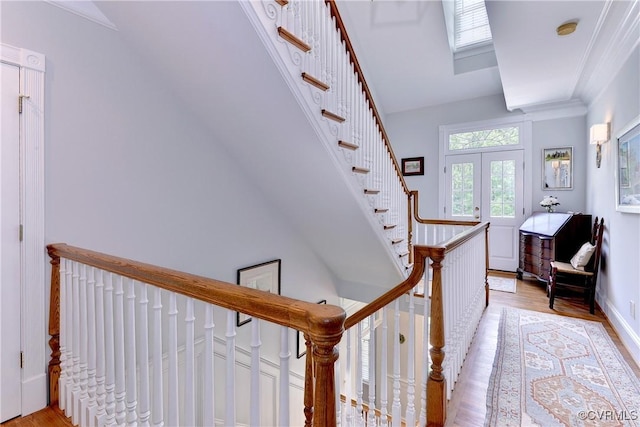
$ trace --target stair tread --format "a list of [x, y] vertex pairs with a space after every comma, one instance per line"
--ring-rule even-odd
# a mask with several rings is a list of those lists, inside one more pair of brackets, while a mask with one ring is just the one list
[[311, 47], [303, 41], [287, 30], [283, 26], [278, 27], [278, 32], [279, 36], [296, 47], [305, 52], [311, 51]]
[[339, 139], [338, 144], [340, 147], [352, 150], [355, 150], [359, 148], [359, 146], [355, 144], [351, 143], [341, 140], [340, 141]]
[[327, 118], [335, 121], [341, 123], [345, 121], [345, 118], [341, 117], [341, 116], [326, 109], [322, 109], [321, 112], [323, 116]]
[[385, 224], [384, 227], [385, 230], [392, 229], [396, 227], [398, 225], [394, 224]]
[[375, 208], [374, 211], [376, 213], [384, 213], [388, 212], [389, 209], [387, 208]]
[[379, 194], [380, 190], [372, 189], [364, 189], [364, 193], [367, 194], [372, 195]]
[[304, 72], [301, 75], [303, 80], [308, 83], [324, 91], [326, 91], [329, 89], [329, 85], [314, 77], [308, 73]]
[[392, 245], [393, 244], [397, 244], [402, 242], [403, 240], [404, 242], [404, 238], [395, 238], [391, 240]]
[[353, 166], [352, 168], [352, 172], [356, 173], [360, 173], [365, 174], [369, 173], [370, 170], [368, 168], [360, 167]]

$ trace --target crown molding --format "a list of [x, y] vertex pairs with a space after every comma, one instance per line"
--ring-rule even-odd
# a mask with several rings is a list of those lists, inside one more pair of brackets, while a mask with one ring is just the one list
[[571, 99], [573, 100], [546, 103], [520, 107], [526, 118], [533, 121], [537, 121], [570, 117], [582, 116], [587, 114], [587, 107], [580, 99]]
[[46, 2], [76, 15], [116, 31], [118, 30], [115, 24], [109, 20], [95, 4], [91, 1], [54, 0], [43, 0]]
[[575, 91], [587, 105], [591, 104], [608, 86], [634, 50], [640, 43], [640, 1], [612, 1], [604, 11], [603, 22], [599, 29], [602, 33], [601, 43], [594, 45], [589, 57], [585, 62], [584, 68]]

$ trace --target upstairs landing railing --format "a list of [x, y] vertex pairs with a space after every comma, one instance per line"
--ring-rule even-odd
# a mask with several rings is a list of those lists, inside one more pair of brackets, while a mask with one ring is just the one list
[[[48, 246], [52, 267], [49, 331], [52, 356], [49, 366], [51, 405], [58, 405], [76, 425], [229, 425], [305, 425], [309, 426], [360, 425], [443, 425], [446, 418], [446, 406], [487, 300], [486, 255], [488, 223], [479, 224], [440, 244], [414, 247], [415, 263], [408, 279], [347, 318], [342, 308], [311, 303], [61, 244]], [[302, 332], [306, 344], [305, 375], [297, 382], [290, 370], [291, 345], [288, 338], [292, 329]], [[236, 311], [252, 316], [250, 339], [245, 335], [245, 348], [237, 347]], [[274, 392], [261, 394], [266, 375]], [[289, 408], [289, 401], [302, 401], [304, 406]], [[369, 328], [366, 352], [362, 334]], [[261, 336], [269, 337], [263, 347]]]
[[367, 212], [371, 222], [386, 240], [387, 248], [401, 270], [408, 271], [412, 260], [410, 192], [404, 179], [379, 113], [336, 5], [332, 0], [265, 0], [240, 3], [310, 120], [355, 192], [362, 207]]
[[446, 407], [483, 312], [488, 302], [487, 265], [487, 241], [488, 223], [479, 223], [436, 245], [414, 246], [414, 264], [411, 274], [404, 282], [348, 317], [345, 323], [345, 333], [340, 344], [339, 381], [340, 392], [344, 397], [338, 405], [338, 416], [342, 425], [351, 426], [375, 425], [410, 426], [443, 426], [446, 419]]
[[[334, 426], [336, 422], [334, 364], [338, 356], [336, 349], [342, 335], [345, 313], [340, 307], [309, 303], [265, 292], [61, 244], [48, 245], [52, 268], [49, 329], [52, 355], [49, 365], [50, 405], [59, 406], [75, 425], [86, 426], [138, 425], [142, 426], [247, 425], [301, 425], [305, 418], [302, 407], [290, 409], [291, 391], [303, 390], [306, 384], [314, 398], [304, 402], [309, 408], [307, 420], [317, 426]], [[301, 331], [310, 339], [314, 363], [313, 376], [296, 382], [290, 372], [289, 328]], [[236, 345], [236, 311], [252, 316], [249, 350], [243, 350]], [[266, 394], [260, 392], [261, 387], [269, 387]], [[268, 337], [263, 345], [261, 335]]]

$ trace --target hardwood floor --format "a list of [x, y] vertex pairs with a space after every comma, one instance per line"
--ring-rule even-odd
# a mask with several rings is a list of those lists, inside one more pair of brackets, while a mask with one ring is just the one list
[[553, 310], [549, 309], [546, 290], [543, 284], [534, 279], [517, 280], [517, 293], [490, 291], [490, 300], [471, 347], [448, 406], [447, 426], [466, 427], [483, 426], [486, 413], [486, 394], [497, 343], [498, 326], [502, 308], [512, 307], [585, 319], [603, 323], [612, 340], [634, 372], [640, 378], [640, 368], [635, 363], [598, 307], [594, 315], [589, 314], [589, 309], [581, 295], [562, 297], [556, 297]]
[[15, 418], [6, 422], [2, 423], [2, 427], [41, 427], [45, 426], [50, 427], [71, 427], [72, 425], [71, 421], [59, 410], [48, 407], [39, 411], [24, 417]]
[[[558, 314], [602, 322], [613, 341], [635, 373], [640, 378], [640, 370], [622, 344], [602, 313], [597, 309], [594, 315], [589, 314], [588, 307], [580, 296], [569, 298], [556, 298], [553, 311], [548, 308], [548, 300], [544, 286], [538, 281], [532, 279], [518, 280], [516, 294], [490, 290], [490, 302], [482, 319], [453, 394], [448, 406], [448, 414], [447, 425], [459, 427], [483, 426], [486, 412], [486, 395], [488, 383], [492, 368], [497, 342], [498, 325], [502, 307], [512, 307]], [[72, 425], [60, 411], [48, 408], [28, 416], [3, 423], [1, 427], [34, 427], [38, 426], [67, 427]]]

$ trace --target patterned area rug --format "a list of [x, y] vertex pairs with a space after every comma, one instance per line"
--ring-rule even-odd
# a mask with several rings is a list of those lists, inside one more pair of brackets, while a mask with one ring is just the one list
[[484, 426], [640, 426], [640, 382], [623, 358], [600, 323], [555, 315], [515, 309], [503, 309], [499, 328], [497, 349], [487, 394], [487, 414]]
[[514, 293], [516, 292], [516, 278], [501, 277], [493, 276], [488, 276], [488, 280], [489, 288], [492, 290]]

